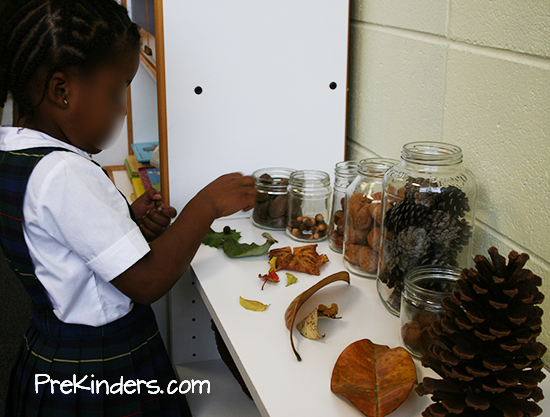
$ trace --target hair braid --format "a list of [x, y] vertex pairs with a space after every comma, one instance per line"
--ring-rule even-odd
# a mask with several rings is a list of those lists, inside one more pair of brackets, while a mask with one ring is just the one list
[[[35, 110], [43, 101], [51, 78], [55, 72], [71, 66], [83, 70], [92, 69], [98, 62], [128, 51], [135, 51], [139, 48], [140, 38], [137, 26], [130, 21], [126, 9], [113, 0], [11, 0], [0, 13], [0, 107], [4, 106], [10, 91], [18, 107], [20, 117], [32, 118]], [[33, 103], [29, 89], [30, 82], [42, 66], [47, 74], [40, 101]]]

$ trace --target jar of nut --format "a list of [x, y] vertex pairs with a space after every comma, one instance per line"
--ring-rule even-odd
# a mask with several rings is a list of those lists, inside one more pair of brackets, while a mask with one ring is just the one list
[[471, 263], [471, 249], [477, 191], [477, 184], [474, 175], [464, 167], [462, 151], [459, 147], [449, 144], [437, 142], [415, 142], [404, 145], [400, 163], [391, 168], [384, 176], [384, 201], [380, 251], [380, 260], [377, 281], [378, 292], [386, 307], [393, 315], [399, 315], [404, 278], [408, 271], [418, 266], [429, 265], [440, 265], [457, 266], [462, 268], [469, 267]]
[[344, 227], [345, 221], [345, 203], [347, 186], [348, 187], [358, 175], [358, 161], [344, 161], [336, 164], [335, 169], [335, 178], [334, 183], [331, 216], [331, 220], [329, 224], [329, 245], [331, 249], [338, 253], [342, 253], [343, 249]]
[[330, 178], [328, 174], [322, 171], [308, 170], [294, 171], [290, 176], [288, 189], [289, 193], [289, 217], [287, 227], [287, 234], [295, 240], [306, 242], [312, 242], [324, 240], [328, 235], [328, 227], [327, 220], [330, 214], [330, 199], [331, 193]]
[[401, 317], [400, 336], [402, 344], [410, 354], [418, 358], [427, 352], [428, 347], [434, 340], [432, 335], [429, 331], [432, 323], [439, 320], [445, 313], [442, 303], [443, 299], [451, 296], [456, 286], [456, 281], [460, 278], [461, 272], [460, 268], [434, 265], [429, 265], [415, 268], [408, 272], [404, 279], [404, 288], [401, 300]]
[[346, 212], [344, 230], [344, 264], [349, 271], [363, 277], [376, 278], [379, 256], [379, 249], [382, 212], [382, 194], [384, 173], [398, 161], [390, 159], [376, 158], [360, 160], [358, 171], [360, 173], [348, 188], [346, 194]]
[[255, 225], [261, 228], [271, 230], [284, 230], [288, 222], [287, 210], [288, 212], [288, 188], [290, 175], [296, 170], [285, 168], [265, 168], [255, 171], [253, 174], [258, 195], [256, 203], [253, 212], [252, 218]]

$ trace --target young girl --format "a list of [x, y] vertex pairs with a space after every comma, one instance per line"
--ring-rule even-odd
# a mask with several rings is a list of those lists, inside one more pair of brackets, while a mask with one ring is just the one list
[[161, 339], [150, 304], [166, 294], [186, 270], [213, 220], [253, 206], [256, 195], [253, 178], [235, 174], [222, 176], [199, 192], [187, 205], [169, 228], [170, 219], [176, 216], [175, 210], [167, 205], [156, 209], [154, 203], [160, 196], [150, 191], [129, 208], [123, 197], [91, 156], [102, 149], [126, 112], [125, 92], [138, 68], [140, 39], [137, 26], [131, 22], [125, 9], [112, 0], [12, 0], [0, 13], [0, 105], [4, 105], [10, 91], [15, 101], [15, 128], [0, 128], [0, 243], [5, 256], [32, 298], [33, 316], [12, 371], [7, 399], [6, 416], [191, 416], [183, 395], [167, 393], [168, 385], [176, 376]]

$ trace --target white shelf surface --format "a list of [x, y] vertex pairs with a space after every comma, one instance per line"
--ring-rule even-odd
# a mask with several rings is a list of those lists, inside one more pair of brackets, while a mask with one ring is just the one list
[[192, 412], [193, 417], [210, 417], [214, 416], [235, 417], [261, 417], [253, 401], [246, 396], [231, 373], [221, 359], [181, 364], [175, 366], [180, 380], [197, 380], [202, 381], [209, 380], [211, 389], [209, 394], [206, 393], [206, 385], [203, 385], [203, 392], [186, 393], [186, 398]]
[[[319, 280], [333, 273], [344, 270], [342, 256], [330, 250], [327, 242], [321, 242], [316, 250], [328, 255], [330, 262], [322, 267], [320, 277], [295, 272], [299, 282], [286, 288], [286, 271], [279, 271], [281, 282], [277, 284], [269, 283], [261, 290], [262, 280], [258, 279], [258, 274], [266, 274], [269, 268], [267, 256], [254, 258], [230, 259], [220, 250], [202, 245], [192, 263], [201, 295], [245, 380], [263, 417], [285, 417], [292, 415], [307, 417], [362, 416], [363, 414], [344, 398], [331, 392], [330, 383], [333, 367], [340, 353], [353, 342], [366, 338], [375, 343], [395, 347], [399, 346], [399, 319], [387, 312], [378, 296], [375, 280], [365, 279], [351, 274], [351, 285], [341, 282], [331, 284], [317, 292], [301, 309], [297, 317], [296, 324], [319, 304], [339, 303], [341, 320], [320, 320], [320, 331], [327, 334], [324, 340], [314, 341], [303, 338], [297, 331], [293, 332], [296, 347], [302, 357], [302, 362], [298, 362], [290, 347], [289, 334], [284, 322], [284, 312], [294, 298]], [[213, 230], [221, 231], [226, 224], [242, 233], [241, 241], [247, 243], [263, 243], [262, 230], [253, 226], [251, 219], [220, 219], [213, 224]], [[422, 412], [431, 402], [430, 397], [419, 397], [413, 390], [406, 401], [390, 417], [420, 417]], [[239, 296], [271, 305], [263, 312], [246, 311], [239, 303]], [[272, 247], [299, 246], [304, 244], [292, 240], [283, 232], [269, 232], [280, 242]], [[434, 372], [421, 366], [419, 361], [415, 360], [418, 382], [425, 376], [436, 376]], [[546, 399], [538, 403], [543, 409], [550, 410], [550, 400]], [[550, 377], [541, 384], [542, 389], [550, 393]]]

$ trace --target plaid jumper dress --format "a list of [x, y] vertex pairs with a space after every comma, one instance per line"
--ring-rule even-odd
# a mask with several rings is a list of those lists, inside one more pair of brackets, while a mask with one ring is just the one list
[[[187, 403], [183, 395], [166, 393], [168, 383], [177, 378], [160, 336], [155, 317], [150, 306], [135, 303], [130, 313], [115, 321], [99, 327], [62, 323], [55, 315], [45, 289], [35, 275], [34, 268], [23, 234], [23, 202], [28, 180], [32, 171], [41, 158], [53, 151], [69, 151], [62, 148], [45, 147], [28, 149], [16, 152], [0, 151], [0, 245], [11, 267], [23, 283], [32, 301], [32, 320], [27, 330], [11, 373], [6, 404], [5, 416], [46, 417], [104, 416], [109, 417], [152, 416], [191, 416]], [[36, 377], [38, 381], [50, 380], [78, 382], [80, 388], [48, 384], [35, 384]], [[121, 394], [118, 388], [122, 377], [124, 383], [131, 379], [137, 383], [126, 387], [134, 393]], [[175, 382], [171, 388], [178, 388]]]

